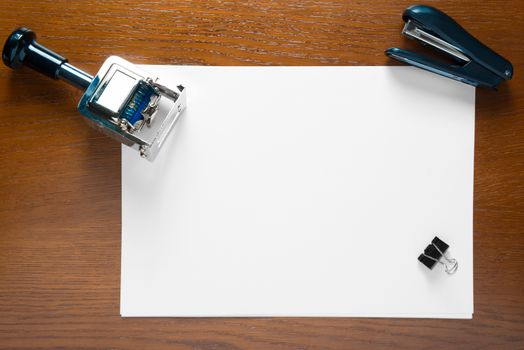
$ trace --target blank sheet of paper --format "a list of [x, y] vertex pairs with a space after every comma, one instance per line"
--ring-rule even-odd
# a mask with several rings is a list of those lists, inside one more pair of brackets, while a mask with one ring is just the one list
[[[139, 157], [137, 151], [122, 147], [122, 255], [121, 316], [344, 316], [471, 318], [473, 311], [473, 255], [472, 232], [474, 132], [474, 88], [412, 67], [232, 67], [148, 66], [144, 69], [164, 77], [166, 81], [187, 86], [187, 109], [153, 164]], [[449, 277], [440, 264], [430, 271], [416, 259], [436, 234], [451, 246], [447, 254], [459, 260], [459, 271]]]

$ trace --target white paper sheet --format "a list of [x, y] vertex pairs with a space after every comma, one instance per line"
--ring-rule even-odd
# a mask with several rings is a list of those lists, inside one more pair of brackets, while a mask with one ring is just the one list
[[[148, 66], [144, 68], [188, 89], [188, 109], [154, 163], [142, 160], [134, 150], [122, 148], [122, 255], [121, 316], [343, 316], [472, 318], [473, 308], [473, 259], [472, 228], [474, 136], [474, 88], [411, 67], [236, 67]], [[450, 245], [449, 254], [460, 262], [457, 274], [448, 277], [441, 265], [429, 270], [416, 259], [436, 234]]]

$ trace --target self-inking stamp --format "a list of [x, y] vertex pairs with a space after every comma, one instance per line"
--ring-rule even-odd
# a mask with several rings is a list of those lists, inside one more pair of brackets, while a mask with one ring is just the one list
[[2, 57], [4, 63], [9, 67], [17, 69], [25, 65], [55, 80], [62, 80], [77, 88], [81, 89], [84, 93], [77, 108], [89, 123], [120, 142], [137, 150], [142, 157], [153, 160], [186, 106], [185, 87], [181, 85], [175, 86], [167, 86], [159, 78], [148, 73], [120, 57], [112, 56], [107, 59], [94, 77], [69, 64], [67, 59], [50, 50], [36, 42], [36, 35], [32, 30], [25, 28], [18, 28], [8, 38], [3, 48]]

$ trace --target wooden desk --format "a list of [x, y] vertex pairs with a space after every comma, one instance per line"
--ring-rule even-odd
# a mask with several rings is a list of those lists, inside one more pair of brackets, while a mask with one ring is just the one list
[[[119, 313], [121, 205], [120, 200], [120, 145], [86, 126], [75, 109], [80, 93], [62, 83], [52, 81], [27, 70], [16, 73], [2, 66], [0, 72], [0, 347], [4, 349], [316, 349], [423, 349], [513, 349], [524, 347], [524, 2], [478, 1], [438, 1], [438, 5], [478, 37], [513, 62], [516, 74], [512, 81], [502, 85], [499, 92], [477, 90], [474, 223], [475, 281], [475, 312], [473, 320], [281, 318], [179, 319], [121, 319]], [[144, 64], [253, 65], [376, 65], [395, 64], [384, 56], [383, 49], [393, 46], [416, 48], [420, 46], [401, 37], [401, 13], [410, 1], [243, 1], [134, 1], [22, 1], [3, 0], [0, 6], [0, 37], [2, 41], [16, 26], [25, 25], [37, 31], [41, 43], [69, 58], [72, 63], [94, 74], [107, 56], [114, 54]]]

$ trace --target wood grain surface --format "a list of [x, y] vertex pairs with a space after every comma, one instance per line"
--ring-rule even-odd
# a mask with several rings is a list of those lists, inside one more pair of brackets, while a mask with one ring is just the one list
[[[52, 81], [27, 69], [16, 72], [0, 66], [0, 349], [423, 349], [524, 349], [524, 1], [429, 1], [455, 18], [474, 35], [514, 63], [516, 77], [496, 91], [477, 90], [474, 211], [474, 260], [475, 315], [472, 320], [287, 318], [164, 318], [122, 319], [119, 314], [121, 207], [120, 145], [86, 126], [75, 108], [81, 93], [63, 83]], [[20, 1], [2, 0], [0, 7], [0, 41], [21, 24], [35, 30], [42, 44], [69, 58], [71, 63], [94, 74], [108, 55], [118, 55], [140, 64], [244, 65], [385, 65], [396, 64], [385, 57], [382, 50], [394, 46], [420, 50], [418, 45], [400, 36], [402, 10], [411, 3], [406, 1], [295, 0], [271, 1], [94, 1]]]

